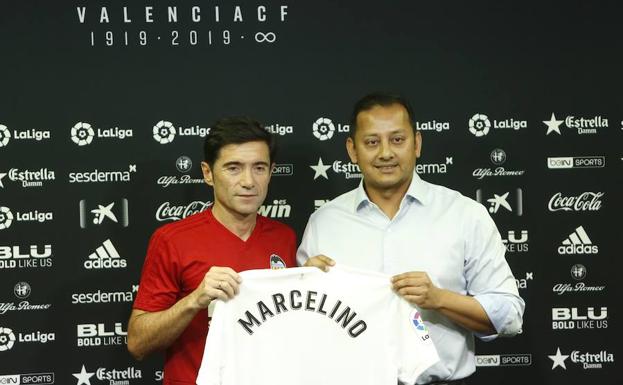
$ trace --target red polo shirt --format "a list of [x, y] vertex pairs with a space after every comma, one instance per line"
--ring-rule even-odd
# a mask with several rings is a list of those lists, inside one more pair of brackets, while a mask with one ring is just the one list
[[[207, 210], [179, 221], [162, 226], [151, 237], [143, 269], [138, 293], [134, 303], [134, 308], [150, 312], [165, 310], [196, 289], [211, 266], [226, 266], [238, 271], [276, 267], [295, 267], [296, 236], [293, 230], [286, 225], [259, 215], [254, 230], [246, 242], [242, 240], [232, 233], [213, 217], [212, 210]], [[166, 351], [163, 385], [194, 385], [201, 362], [208, 329], [208, 320], [207, 311], [200, 311], [180, 336]]]

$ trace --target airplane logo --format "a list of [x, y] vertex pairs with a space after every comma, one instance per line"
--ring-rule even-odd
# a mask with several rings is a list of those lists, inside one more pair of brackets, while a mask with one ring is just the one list
[[512, 209], [510, 205], [507, 200], [507, 198], [509, 194], [509, 192], [504, 193], [506, 194], [500, 195], [494, 193], [494, 198], [486, 199], [488, 200], [486, 201], [490, 203], [489, 212], [492, 213], [497, 213], [500, 207], [503, 207], [512, 213]]

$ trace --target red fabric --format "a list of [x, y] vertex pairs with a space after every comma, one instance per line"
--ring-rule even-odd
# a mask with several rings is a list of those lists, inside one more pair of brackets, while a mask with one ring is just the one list
[[[296, 236], [293, 230], [286, 225], [258, 215], [255, 229], [248, 240], [244, 242], [228, 230], [214, 218], [210, 209], [182, 220], [160, 227], [153, 235], [150, 241], [143, 269], [138, 293], [133, 308], [153, 312], [167, 309], [194, 290], [199, 284], [208, 270], [213, 266], [227, 266], [236, 271], [270, 268], [270, 257], [274, 254], [278, 255], [285, 263], [287, 267], [295, 267]], [[208, 329], [208, 320], [207, 311], [200, 311], [187, 328], [166, 352], [163, 385], [195, 384], [203, 353]]]

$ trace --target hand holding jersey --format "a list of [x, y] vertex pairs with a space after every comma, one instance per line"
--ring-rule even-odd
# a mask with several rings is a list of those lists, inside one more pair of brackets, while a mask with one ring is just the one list
[[438, 355], [418, 310], [393, 292], [387, 275], [340, 266], [325, 273], [311, 267], [277, 270], [252, 270], [239, 273], [244, 279], [239, 295], [227, 302], [217, 301], [215, 307], [201, 367], [197, 380], [198, 385], [318, 385], [338, 385], [352, 383], [362, 385], [395, 385], [398, 380], [411, 384], [427, 368], [438, 361]]
[[233, 298], [239, 291], [239, 285], [241, 281], [239, 274], [229, 267], [225, 267], [213, 266], [205, 275], [199, 287], [193, 291], [191, 295], [195, 300], [196, 306], [205, 310], [214, 299], [218, 299], [225, 300]]
[[[467, 329], [484, 335], [493, 334], [495, 331], [486, 313], [478, 301], [469, 296], [464, 296], [448, 290], [442, 289], [434, 285], [426, 272], [413, 271], [396, 275], [391, 278], [393, 290], [410, 303], [423, 309], [438, 311], [454, 322]], [[326, 255], [318, 255], [308, 259], [303, 266], [311, 266], [316, 267], [326, 272], [335, 265], [335, 261]]]
[[306, 267], [316, 267], [323, 271], [328, 272], [330, 268], [331, 267], [335, 265], [335, 262], [330, 258], [324, 255], [317, 255], [307, 260], [304, 265]]

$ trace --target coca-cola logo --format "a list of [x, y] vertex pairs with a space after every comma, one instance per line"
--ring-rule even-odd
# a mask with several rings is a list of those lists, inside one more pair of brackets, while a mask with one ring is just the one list
[[156, 219], [159, 221], [165, 221], [169, 220], [174, 221], [183, 219], [189, 216], [206, 210], [212, 205], [212, 201], [194, 201], [186, 205], [173, 205], [169, 202], [165, 202], [161, 204], [157, 210], [156, 215]]
[[602, 202], [601, 199], [605, 193], [601, 192], [584, 192], [576, 196], [562, 196], [562, 193], [558, 192], [550, 198], [548, 206], [549, 211], [555, 212], [556, 211], [597, 211], [601, 209]]

